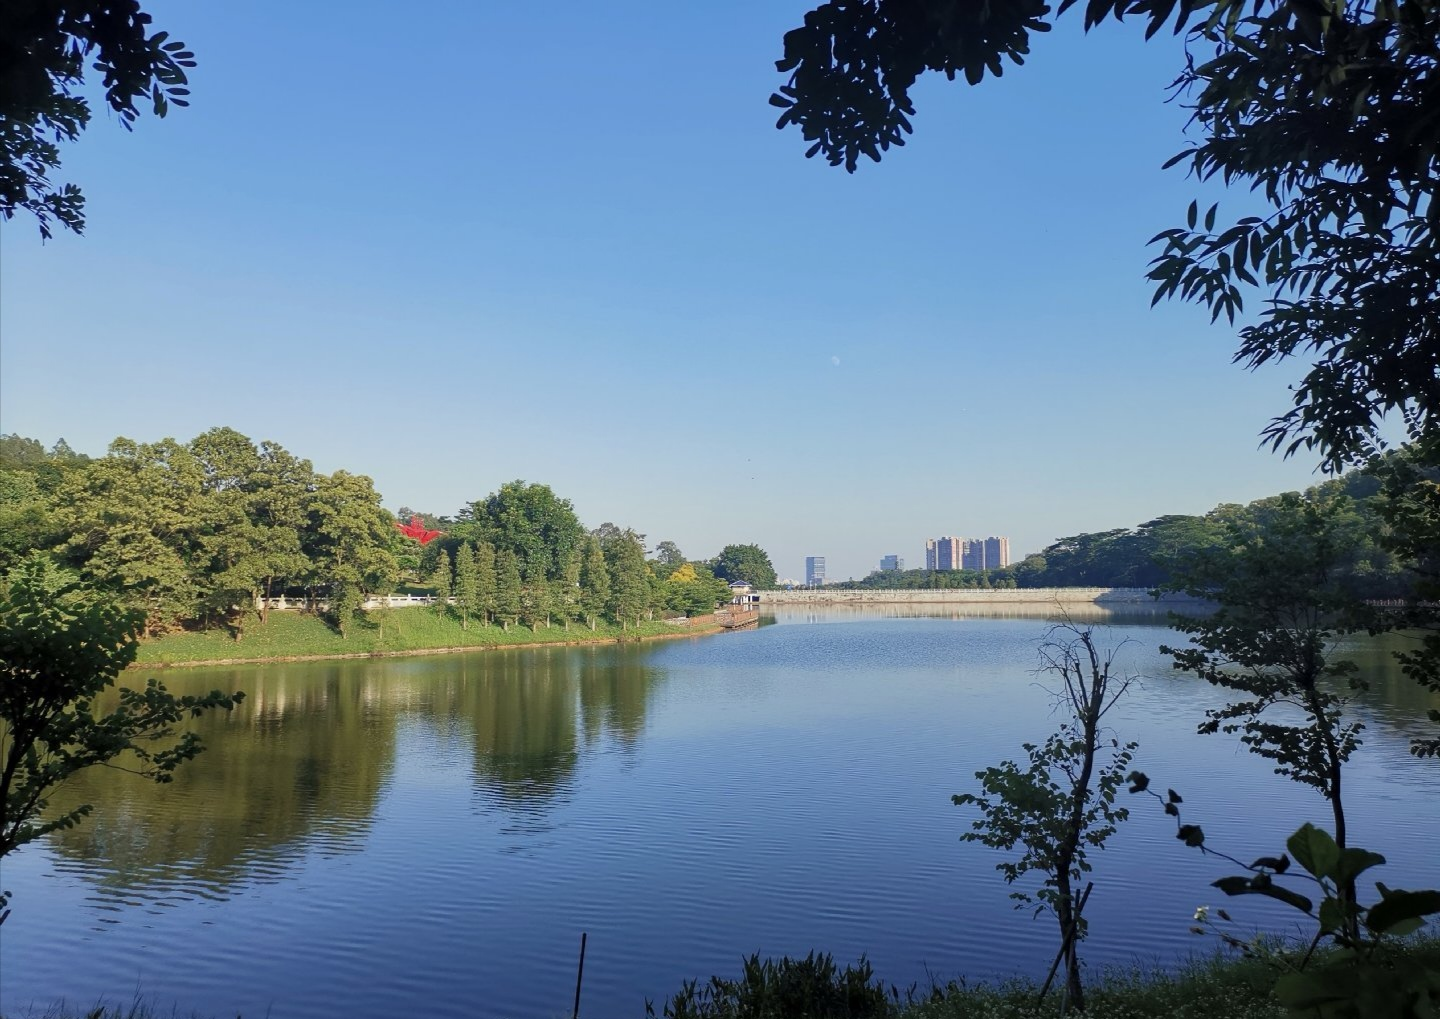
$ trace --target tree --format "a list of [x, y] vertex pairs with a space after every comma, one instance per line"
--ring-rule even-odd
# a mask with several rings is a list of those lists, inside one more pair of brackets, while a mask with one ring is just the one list
[[541, 620], [547, 621], [551, 610], [550, 590], [546, 579], [543, 560], [538, 558], [525, 564], [523, 572], [522, 605], [522, 614], [526, 623], [530, 626], [533, 632], [538, 631]]
[[[176, 768], [202, 751], [200, 739], [190, 731], [172, 739], [181, 720], [215, 709], [228, 710], [243, 697], [240, 693], [177, 697], [152, 678], [142, 690], [121, 689], [117, 707], [97, 715], [96, 699], [135, 658], [140, 614], [90, 593], [38, 555], [17, 566], [0, 589], [0, 858], [49, 832], [73, 827], [92, 810], [88, 803], [56, 816], [46, 814], [51, 790], [79, 771], [99, 764], [129, 770], [159, 782], [168, 782]], [[0, 923], [4, 918], [4, 895], [0, 893]]]
[[576, 616], [580, 601], [580, 586], [583, 552], [581, 548], [575, 548], [567, 558], [563, 578], [558, 588], [555, 602], [563, 616], [565, 629], [568, 633], [571, 619]]
[[519, 564], [515, 554], [508, 549], [500, 549], [495, 555], [497, 581], [496, 602], [495, 612], [503, 621], [502, 627], [507, 630], [510, 623], [517, 622], [523, 606], [523, 592]]
[[331, 475], [317, 475], [308, 505], [307, 550], [313, 581], [331, 589], [332, 601], [337, 586], [354, 590], [357, 606], [365, 595], [386, 589], [398, 576], [398, 565], [392, 550], [397, 537], [390, 514], [384, 510], [370, 478], [340, 470]]
[[668, 580], [670, 576], [687, 562], [683, 554], [675, 543], [667, 540], [662, 542], [656, 547], [654, 558], [651, 562], [653, 572], [661, 580]]
[[556, 496], [548, 486], [517, 480], [506, 484], [482, 501], [470, 503], [462, 518], [473, 526], [477, 536], [492, 543], [497, 550], [509, 550], [523, 563], [539, 562], [547, 578], [558, 579], [562, 576], [567, 557], [582, 541], [584, 531], [569, 501]]
[[[1373, 463], [1369, 471], [1380, 479], [1382, 486], [1378, 512], [1388, 527], [1381, 541], [1407, 565], [1411, 583], [1407, 607], [1384, 618], [1383, 623], [1395, 629], [1409, 629], [1419, 634], [1419, 646], [1395, 654], [1404, 672], [1435, 695], [1440, 695], [1440, 623], [1434, 607], [1440, 600], [1440, 439], [1432, 436]], [[1440, 737], [1415, 737], [1410, 750], [1418, 757], [1440, 758]], [[1427, 713], [1431, 722], [1440, 723], [1440, 708], [1430, 708]]]
[[718, 602], [728, 597], [729, 591], [725, 582], [717, 579], [704, 564], [686, 562], [675, 569], [661, 585], [665, 608], [682, 612], [689, 616], [712, 612]]
[[361, 609], [365, 599], [363, 593], [355, 582], [347, 579], [331, 581], [330, 587], [328, 611], [333, 624], [343, 639], [348, 639], [348, 629]]
[[469, 616], [480, 613], [480, 578], [474, 548], [469, 542], [461, 544], [456, 554], [454, 566], [454, 594], [456, 607], [462, 617], [462, 629], [468, 629]]
[[452, 589], [458, 589], [458, 571], [461, 557], [469, 546], [463, 542], [453, 561], [448, 551], [442, 549], [437, 559], [437, 564], [430, 580], [435, 589], [435, 605], [438, 613], [443, 616], [448, 612]]
[[170, 106], [188, 106], [187, 69], [195, 66], [194, 55], [181, 42], [170, 40], [166, 32], [150, 32], [152, 18], [133, 0], [114, 4], [97, 0], [34, 0], [0, 6], [0, 215], [9, 220], [21, 209], [35, 215], [43, 238], [52, 236], [52, 220], [79, 234], [84, 227], [84, 196], [74, 184], [55, 184], [50, 177], [60, 166], [59, 141], [75, 141], [88, 124], [92, 110], [85, 94], [85, 75], [88, 68], [102, 75], [105, 102], [127, 130], [140, 116], [140, 105], [148, 105], [155, 115], [164, 118]]
[[606, 570], [610, 583], [610, 595], [607, 607], [612, 617], [624, 627], [629, 619], [637, 622], [649, 604], [650, 591], [648, 566], [645, 561], [643, 544], [632, 534], [626, 534], [610, 540], [604, 548]]
[[728, 583], [740, 581], [760, 589], [773, 589], [776, 585], [777, 577], [769, 556], [758, 545], [750, 544], [732, 545], [725, 546], [710, 565], [715, 575]]
[[114, 592], [127, 606], [143, 612], [146, 635], [199, 615], [199, 585], [190, 565], [203, 555], [198, 540], [204, 524], [203, 467], [191, 451], [171, 438], [149, 445], [118, 437], [104, 456], [67, 475], [58, 494], [56, 524], [68, 536], [61, 551], [66, 561], [80, 569], [83, 580]]
[[481, 541], [475, 545], [475, 567], [476, 597], [475, 610], [484, 623], [488, 624], [496, 611], [497, 595], [496, 555], [493, 547], [487, 542]]
[[589, 623], [591, 630], [595, 629], [597, 616], [604, 612], [609, 604], [611, 587], [608, 569], [600, 543], [596, 538], [590, 537], [587, 541], [579, 579], [580, 589], [580, 606]]
[[1103, 655], [1095, 646], [1092, 630], [1067, 623], [1054, 627], [1040, 649], [1041, 671], [1059, 678], [1064, 685], [1056, 699], [1066, 718], [1043, 745], [1025, 744], [1028, 767], [1009, 761], [977, 773], [984, 793], [952, 796], [955, 805], [976, 806], [983, 815], [961, 839], [1008, 851], [1024, 846], [1020, 860], [996, 865], [1009, 884], [1034, 872], [1044, 877], [1040, 891], [1011, 893], [1020, 909], [1037, 902], [1057, 919], [1061, 943], [1056, 962], [1064, 961], [1067, 1007], [1079, 1013], [1085, 1009], [1078, 945], [1088, 930], [1082, 913], [1090, 892], [1078, 887], [1088, 871], [1087, 848], [1099, 848], [1128, 816], [1128, 810], [1114, 805], [1136, 745], [1104, 737], [1100, 722], [1127, 689], [1131, 680], [1115, 673], [1114, 650]]
[[[1277, 450], [1314, 449], [1331, 469], [1368, 452], [1380, 416], [1400, 413], [1415, 436], [1434, 429], [1440, 405], [1440, 342], [1434, 310], [1440, 300], [1440, 251], [1434, 204], [1440, 187], [1440, 92], [1432, 87], [1440, 9], [1438, 0], [1357, 0], [1351, 3], [1296, 3], [1268, 0], [1086, 0], [1085, 28], [1132, 16], [1152, 36], [1166, 27], [1185, 36], [1187, 57], [1172, 86], [1192, 109], [1191, 139], [1167, 165], [1184, 164], [1196, 179], [1246, 185], [1270, 211], [1217, 228], [1217, 209], [1190, 204], [1185, 226], [1163, 230], [1152, 241], [1163, 246], [1149, 269], [1157, 300], [1178, 296], [1232, 322], [1243, 307], [1241, 284], [1266, 295], [1258, 320], [1242, 327], [1235, 361], [1251, 368], [1294, 357], [1311, 366], [1293, 390], [1293, 408], [1271, 421], [1264, 434]], [[790, 77], [770, 101], [782, 110], [777, 127], [798, 126], [809, 148], [853, 172], [862, 154], [875, 161], [912, 130], [910, 89], [926, 70], [963, 76], [972, 85], [1028, 58], [1032, 36], [1046, 32], [1077, 0], [999, 0], [983, 4], [957, 4], [944, 0], [827, 0], [786, 35], [778, 69]]]
[[[1337, 654], [1338, 641], [1364, 627], [1354, 614], [1359, 601], [1349, 589], [1345, 561], [1356, 542], [1345, 532], [1356, 525], [1347, 498], [1305, 499], [1293, 494], [1281, 497], [1265, 515], [1231, 524], [1227, 547], [1198, 550], [1175, 564], [1176, 578], [1167, 586], [1214, 602], [1215, 611], [1200, 615], [1172, 615], [1172, 625], [1191, 639], [1188, 647], [1161, 646], [1174, 666], [1238, 696], [1231, 703], [1208, 711], [1200, 733], [1237, 733], [1250, 751], [1273, 762], [1276, 773], [1318, 790], [1332, 806], [1335, 843], [1344, 850], [1349, 836], [1343, 797], [1343, 765], [1358, 745], [1362, 723], [1344, 718], [1348, 698], [1335, 690], [1337, 683], [1364, 689], [1355, 664]], [[1353, 878], [1339, 888], [1344, 903], [1357, 903]]]

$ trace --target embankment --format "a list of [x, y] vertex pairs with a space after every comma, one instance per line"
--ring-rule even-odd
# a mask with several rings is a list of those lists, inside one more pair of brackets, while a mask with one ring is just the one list
[[921, 590], [881, 589], [817, 589], [765, 591], [759, 592], [760, 604], [770, 606], [801, 605], [921, 604], [995, 605], [1024, 604], [1037, 606], [1098, 605], [1102, 606], [1196, 604], [1196, 600], [1181, 594], [1166, 594], [1155, 600], [1146, 588], [1090, 587], [1084, 588], [956, 589]]

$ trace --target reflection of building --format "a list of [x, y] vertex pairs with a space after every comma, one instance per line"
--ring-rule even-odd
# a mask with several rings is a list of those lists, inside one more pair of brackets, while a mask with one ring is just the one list
[[886, 555], [881, 558], [879, 567], [881, 571], [902, 571], [905, 569], [904, 560], [894, 553], [890, 555]]
[[825, 581], [825, 556], [808, 556], [806, 560], [806, 586], [816, 586], [823, 585]]
[[926, 569], [933, 571], [945, 571], [962, 569], [962, 553], [963, 543], [961, 539], [948, 536], [943, 536], [939, 538], [928, 540], [926, 544]]

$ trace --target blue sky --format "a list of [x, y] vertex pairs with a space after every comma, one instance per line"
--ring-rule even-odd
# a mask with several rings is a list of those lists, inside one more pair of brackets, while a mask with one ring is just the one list
[[[1163, 100], [1181, 58], [1177, 43], [1111, 24], [1082, 39], [1075, 12], [1019, 67], [975, 89], [939, 78], [922, 83], [911, 143], [852, 175], [805, 158], [799, 133], [773, 129], [780, 38], [809, 8], [804, 2], [532, 4], [438, 1], [398, 16], [396, 5], [256, 3], [147, 4], [161, 26], [198, 52], [192, 107], [126, 132], [103, 111], [65, 156], [64, 174], [89, 196], [87, 235], [42, 243], [32, 221], [16, 218], [0, 227], [0, 428], [99, 454], [117, 434], [147, 441], [228, 425], [312, 459], [318, 469], [369, 473], [388, 504], [449, 513], [516, 477], [552, 485], [591, 527], [610, 519], [707, 558], [728, 542], [759, 542], [784, 576], [802, 576], [804, 555], [827, 555], [832, 577], [862, 576], [889, 552], [920, 566], [926, 536], [1009, 534], [1017, 556], [1065, 536], [1313, 484], [1313, 461], [1260, 451], [1257, 432], [1290, 404], [1286, 387], [1300, 365], [1251, 374], [1229, 364], [1235, 332], [1196, 306], [1149, 307], [1146, 239], [1181, 220], [1197, 185], [1160, 164], [1179, 148], [1186, 111]], [[1232, 194], [1221, 208], [1242, 215], [1248, 196]]]

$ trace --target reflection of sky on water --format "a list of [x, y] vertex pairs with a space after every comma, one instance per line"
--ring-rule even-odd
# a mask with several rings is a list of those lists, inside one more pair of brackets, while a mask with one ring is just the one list
[[[535, 1014], [563, 1011], [579, 930], [590, 931], [585, 998], [594, 1014], [620, 1014], [677, 988], [682, 979], [730, 971], [741, 954], [828, 950], [843, 958], [868, 953], [886, 980], [1011, 973], [1050, 953], [1050, 927], [1013, 912], [989, 851], [957, 841], [971, 818], [949, 802], [977, 770], [1013, 755], [1052, 726], [1049, 698], [1031, 667], [1045, 618], [830, 615], [704, 640], [171, 674], [173, 688], [237, 686], [253, 693], [232, 718], [205, 720], [211, 750], [167, 788], [102, 775], [82, 790], [99, 804], [93, 819], [47, 848], [31, 847], [6, 863], [5, 885], [17, 894], [0, 979], [6, 1011], [33, 996], [127, 994], [137, 986], [204, 1014], [399, 1015], [421, 1000], [437, 1016]], [[1229, 737], [1193, 735], [1214, 691], [1171, 670], [1155, 649], [1168, 632], [1151, 621], [1099, 630], [1143, 681], [1110, 719], [1118, 735], [1141, 741], [1136, 765], [1185, 794], [1186, 819], [1203, 824], [1212, 842], [1239, 855], [1273, 853], [1299, 822], [1329, 817], [1323, 799], [1273, 776]], [[1129, 961], [1139, 943], [1166, 959], [1205, 946], [1185, 933], [1195, 905], [1212, 901], [1223, 866], [1179, 845], [1159, 807], [1137, 797], [1134, 817], [1097, 861], [1091, 959]], [[1383, 675], [1359, 709], [1370, 727], [1349, 778], [1356, 842], [1384, 850], [1392, 862], [1379, 877], [1401, 886], [1427, 879], [1440, 822], [1429, 808], [1434, 767], [1410, 759], [1397, 727], [1421, 707], [1411, 688]], [[1245, 900], [1231, 910], [1251, 923], [1286, 923], [1283, 910]]]

